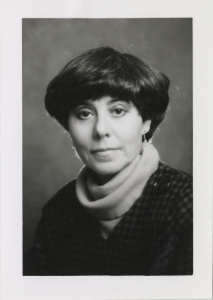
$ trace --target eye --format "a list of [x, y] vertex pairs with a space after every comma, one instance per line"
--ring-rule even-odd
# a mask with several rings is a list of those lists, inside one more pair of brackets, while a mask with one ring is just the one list
[[127, 110], [126, 110], [123, 108], [119, 108], [121, 107], [112, 109], [111, 113], [115, 116], [120, 117], [118, 116], [122, 116], [126, 114]]
[[77, 116], [79, 117], [77, 118], [84, 120], [90, 118], [92, 114], [91, 112], [87, 110], [82, 110], [84, 111], [80, 111]]

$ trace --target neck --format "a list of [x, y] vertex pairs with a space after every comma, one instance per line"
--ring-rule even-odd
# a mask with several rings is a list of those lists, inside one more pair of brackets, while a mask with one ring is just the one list
[[[106, 176], [94, 174], [91, 170], [86, 167], [82, 169], [78, 177], [76, 185], [76, 193], [80, 203], [92, 216], [101, 220], [110, 220], [118, 218], [125, 214], [141, 195], [146, 183], [155, 170], [157, 169], [159, 156], [156, 150], [152, 145], [147, 143], [148, 144], [143, 145], [143, 152], [141, 156], [139, 156], [117, 174], [109, 175]], [[104, 185], [97, 185], [97, 179], [101, 180]], [[109, 181], [105, 184], [103, 182], [107, 180]]]
[[[97, 173], [95, 173], [95, 177], [97, 184], [102, 185], [106, 184], [108, 182], [120, 172], [123, 170], [120, 170], [120, 171], [113, 174], [106, 175], [102, 175]], [[137, 158], [135, 158], [136, 163], [138, 160], [136, 159], [139, 159], [139, 155]], [[132, 163], [130, 163], [126, 165], [123, 169], [127, 167], [127, 166], [131, 164]], [[134, 167], [134, 162], [133, 165]]]
[[103, 175], [99, 174], [96, 173], [97, 182], [99, 185], [103, 185], [105, 184], [113, 178], [116, 174]]

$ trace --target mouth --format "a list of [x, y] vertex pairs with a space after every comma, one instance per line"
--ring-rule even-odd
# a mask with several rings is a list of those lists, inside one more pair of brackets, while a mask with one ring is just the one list
[[104, 157], [108, 156], [112, 154], [118, 150], [120, 149], [117, 148], [99, 148], [101, 149], [96, 149], [91, 151], [92, 154]]
[[99, 149], [95, 149], [91, 151], [92, 153], [101, 152], [105, 152], [114, 150], [118, 150], [118, 148], [97, 148]]

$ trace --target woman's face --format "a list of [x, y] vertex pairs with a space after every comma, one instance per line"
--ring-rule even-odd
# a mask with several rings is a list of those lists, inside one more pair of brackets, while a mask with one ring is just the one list
[[73, 144], [79, 156], [87, 167], [91, 169], [96, 173], [100, 175], [112, 175], [118, 172], [134, 160], [134, 159], [140, 152], [142, 140], [142, 135], [150, 129], [150, 121], [143, 122], [141, 117], [137, 109], [132, 102], [127, 102], [108, 96], [104, 96], [97, 100], [93, 101], [89, 100], [71, 111], [68, 121], [69, 131], [73, 140]]

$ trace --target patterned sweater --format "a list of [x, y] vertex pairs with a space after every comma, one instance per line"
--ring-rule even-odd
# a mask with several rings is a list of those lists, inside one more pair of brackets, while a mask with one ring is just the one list
[[78, 201], [75, 190], [76, 180], [69, 183], [58, 192], [43, 208], [43, 214], [36, 233], [34, 246], [24, 255], [24, 275], [193, 275], [193, 238], [192, 179], [190, 175], [172, 168], [160, 162], [158, 168], [148, 181], [141, 196], [124, 216], [106, 240], [101, 235], [98, 221], [88, 214]]

